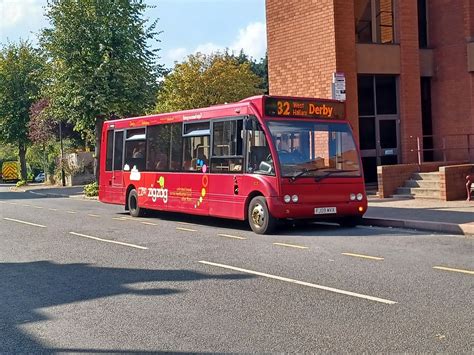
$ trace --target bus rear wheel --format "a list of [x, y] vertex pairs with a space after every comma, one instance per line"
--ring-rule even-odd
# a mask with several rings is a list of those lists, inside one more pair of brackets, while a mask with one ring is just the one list
[[139, 207], [138, 200], [138, 195], [135, 189], [132, 189], [129, 194], [128, 197], [128, 202], [129, 212], [132, 217], [140, 217], [144, 215], [144, 209]]
[[249, 224], [251, 228], [255, 233], [260, 234], [268, 234], [272, 233], [276, 225], [277, 220], [269, 213], [268, 207], [265, 198], [262, 196], [255, 196], [251, 201], [249, 205], [248, 212], [248, 218]]

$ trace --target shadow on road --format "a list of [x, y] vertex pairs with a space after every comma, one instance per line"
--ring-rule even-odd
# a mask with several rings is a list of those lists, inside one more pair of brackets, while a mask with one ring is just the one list
[[[348, 227], [341, 227], [338, 223], [329, 221], [327, 222], [322, 221], [318, 222], [306, 220], [302, 221], [283, 220], [278, 222], [278, 225], [274, 234], [278, 236], [293, 236], [313, 238], [328, 237], [359, 238], [362, 236], [367, 237], [385, 235], [400, 236], [400, 231], [388, 228], [380, 229], [364, 228], [363, 233], [360, 228]], [[247, 221], [234, 220], [222, 218], [196, 215], [191, 215], [184, 213], [161, 211], [147, 210], [145, 217], [160, 220], [175, 222], [184, 222], [203, 227], [232, 229], [244, 231], [252, 231]], [[118, 213], [118, 215], [130, 217], [128, 211]]]
[[[0, 353], [43, 353], [66, 352], [98, 352], [94, 349], [58, 349], [49, 347], [25, 333], [21, 328], [22, 324], [41, 321], [48, 319], [39, 312], [43, 308], [125, 294], [153, 296], [164, 296], [184, 292], [184, 290], [164, 288], [137, 290], [130, 288], [129, 284], [145, 282], [198, 281], [210, 279], [231, 280], [237, 280], [251, 278], [252, 276], [236, 274], [224, 274], [220, 275], [206, 274], [188, 270], [154, 270], [99, 267], [87, 264], [59, 264], [47, 261], [20, 263], [0, 263]], [[122, 352], [114, 349], [109, 352]]]

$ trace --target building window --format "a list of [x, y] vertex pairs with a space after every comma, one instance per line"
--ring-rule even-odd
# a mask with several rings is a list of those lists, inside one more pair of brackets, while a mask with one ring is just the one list
[[419, 47], [422, 48], [427, 48], [428, 46], [428, 28], [427, 9], [427, 5], [426, 0], [418, 0], [418, 25], [419, 43]]
[[356, 0], [354, 9], [356, 29], [356, 38], [358, 43], [394, 43], [393, 0]]

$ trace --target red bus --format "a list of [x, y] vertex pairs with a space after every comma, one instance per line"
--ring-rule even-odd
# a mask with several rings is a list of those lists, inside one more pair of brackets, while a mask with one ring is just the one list
[[178, 212], [243, 220], [248, 220], [253, 231], [259, 234], [272, 233], [278, 220], [293, 219], [335, 221], [345, 225], [356, 225], [368, 208], [359, 152], [350, 125], [345, 119], [345, 104], [339, 101], [291, 97], [256, 96], [231, 104], [219, 105], [206, 108], [109, 121], [105, 122], [101, 140], [99, 198], [102, 202], [122, 205], [135, 217], [140, 216], [148, 209]]

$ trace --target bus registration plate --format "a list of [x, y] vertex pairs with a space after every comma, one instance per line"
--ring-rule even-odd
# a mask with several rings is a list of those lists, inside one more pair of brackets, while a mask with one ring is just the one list
[[337, 213], [337, 211], [336, 207], [322, 207], [320, 208], [315, 208], [314, 210], [314, 214], [318, 214], [316, 215], [323, 214], [333, 214]]

